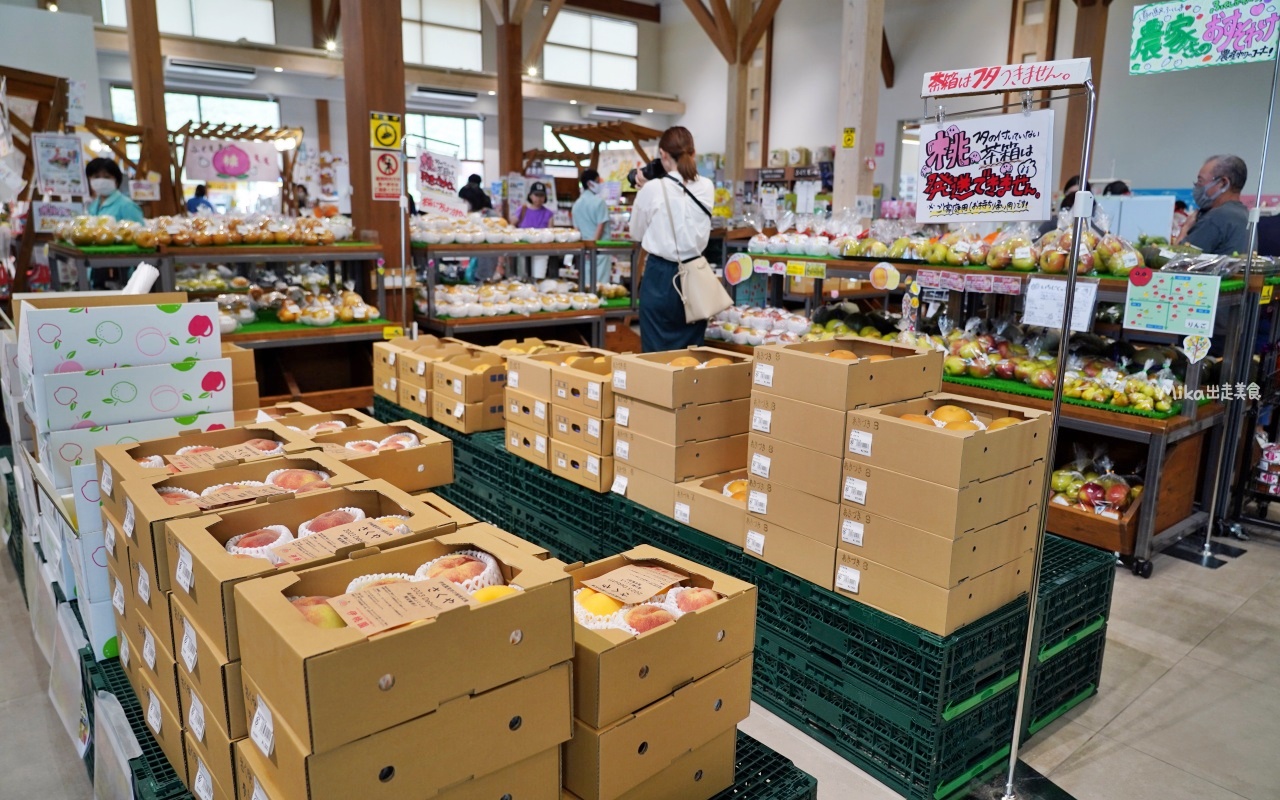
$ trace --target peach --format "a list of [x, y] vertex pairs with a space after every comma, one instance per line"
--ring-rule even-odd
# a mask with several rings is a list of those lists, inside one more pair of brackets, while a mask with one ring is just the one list
[[398, 449], [402, 449], [412, 447], [418, 444], [418, 439], [414, 434], [406, 432], [401, 432], [387, 437], [381, 442], [381, 446], [386, 447], [394, 446]]
[[296, 490], [295, 494], [300, 494], [308, 492], [331, 488], [331, 485], [326, 481], [322, 480], [317, 482], [311, 483]]
[[677, 595], [677, 605], [680, 610], [687, 613], [709, 605], [719, 599], [719, 594], [709, 588], [695, 587], [682, 592]]
[[198, 445], [194, 446], [190, 446], [183, 449], [182, 455], [188, 455], [209, 452], [217, 449], [211, 446]]
[[692, 356], [680, 356], [673, 359], [668, 362], [669, 366], [682, 368], [687, 367], [697, 367], [701, 366], [701, 362], [696, 358]]
[[305, 487], [315, 488], [313, 484], [324, 482], [325, 478], [320, 474], [314, 471], [302, 469], [285, 469], [274, 475], [270, 482], [274, 485], [287, 490], [296, 492], [301, 490]]
[[182, 505], [186, 505], [189, 498], [182, 494], [173, 493], [175, 494], [162, 494], [161, 497], [166, 504], [173, 506]]
[[261, 452], [271, 452], [278, 448], [279, 443], [270, 439], [260, 438], [256, 438], [246, 441], [244, 444]]
[[377, 447], [377, 451], [397, 451], [406, 449], [404, 445], [398, 442], [386, 442]]
[[639, 633], [643, 633], [663, 625], [674, 621], [674, 617], [666, 610], [654, 605], [645, 604], [636, 606], [627, 612], [625, 616], [625, 622]]
[[306, 523], [309, 530], [313, 532], [319, 532], [350, 523], [355, 521], [355, 516], [346, 510], [336, 509], [321, 514]]
[[441, 578], [456, 583], [461, 583], [479, 576], [485, 572], [486, 564], [470, 556], [463, 555], [443, 556], [432, 565], [428, 571], [428, 578]]
[[390, 585], [410, 582], [400, 577], [385, 577], [371, 581], [360, 586], [360, 589], [367, 589], [379, 586]]
[[327, 602], [328, 596], [304, 596], [290, 599], [291, 604], [312, 624], [320, 628], [333, 629], [346, 627], [346, 623], [340, 616]]
[[235, 546], [248, 549], [271, 546], [282, 536], [279, 531], [268, 529], [259, 529], [243, 535], [240, 539], [237, 540]]
[[346, 426], [344, 422], [334, 420], [315, 424], [308, 431], [313, 434], [331, 432], [343, 430]]
[[345, 445], [346, 449], [356, 452], [365, 453], [371, 453], [380, 449], [376, 443], [369, 441], [355, 441]]

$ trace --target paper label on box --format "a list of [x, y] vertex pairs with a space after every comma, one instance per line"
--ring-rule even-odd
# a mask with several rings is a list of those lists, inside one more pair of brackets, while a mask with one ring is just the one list
[[189, 695], [189, 702], [188, 725], [189, 729], [195, 736], [198, 742], [203, 742], [205, 729], [204, 709], [202, 701], [197, 696], [193, 690]]
[[427, 389], [418, 389], [418, 402], [424, 404], [426, 403], [427, 399]]
[[453, 414], [456, 418], [460, 420], [463, 418], [465, 411], [465, 407], [462, 402], [458, 402], [455, 407]]
[[615, 370], [613, 374], [612, 383], [614, 389], [619, 390], [625, 390], [627, 387], [627, 372], [620, 370]]
[[746, 534], [745, 545], [745, 549], [758, 555], [763, 555], [765, 540], [764, 535], [754, 530], [748, 530]]
[[198, 764], [195, 778], [193, 784], [192, 791], [199, 800], [212, 800], [213, 796], [213, 785], [211, 776], [203, 760], [197, 757]]
[[101, 494], [110, 496], [113, 486], [113, 471], [109, 463], [103, 462], [99, 484], [100, 484]]
[[157, 696], [148, 688], [148, 705], [146, 715], [146, 719], [149, 726], [155, 735], [159, 735], [161, 730], [163, 718], [162, 717], [161, 706]]
[[508, 386], [512, 388], [519, 388], [520, 382], [518, 371], [512, 370], [508, 372]]
[[253, 791], [250, 800], [271, 800], [264, 791], [256, 778], [253, 778]]
[[127, 636], [120, 634], [118, 637], [118, 645], [121, 663], [127, 667], [129, 665], [131, 653]]
[[751, 473], [761, 478], [768, 479], [770, 475], [771, 465], [771, 458], [759, 453], [753, 453], [750, 465], [750, 469]]
[[621, 475], [615, 475], [613, 483], [611, 487], [611, 492], [624, 496], [626, 495], [626, 493], [628, 482], [628, 477]]
[[534, 411], [534, 415], [536, 418], [545, 420], [546, 416], [547, 406], [544, 401], [539, 400], [535, 402]]
[[142, 654], [145, 662], [150, 670], [155, 671], [156, 655], [156, 648], [154, 636], [148, 628], [144, 628], [144, 642]]
[[865, 504], [867, 489], [867, 482], [863, 480], [851, 477], [846, 477], [843, 494], [844, 499], [860, 504]]
[[250, 737], [263, 755], [270, 758], [274, 748], [274, 732], [273, 717], [271, 712], [263, 701], [259, 698], [251, 723]]
[[595, 456], [589, 455], [587, 459], [587, 470], [590, 474], [598, 476], [600, 464], [599, 459]]
[[192, 505], [204, 510], [242, 502], [262, 497], [285, 494], [291, 494], [287, 490], [270, 484], [259, 486], [230, 486], [209, 495], [183, 501], [186, 504]]
[[615, 455], [623, 459], [629, 459], [629, 443], [622, 440], [617, 440], [615, 443]]
[[764, 433], [770, 433], [772, 412], [766, 409], [755, 408], [753, 412], [752, 421], [752, 430]]
[[860, 547], [863, 545], [864, 527], [863, 523], [848, 519], [842, 520], [841, 533], [842, 541], [849, 544]]
[[601, 576], [583, 581], [583, 585], [603, 593], [625, 604], [644, 603], [685, 578], [682, 574], [658, 567], [627, 564]]
[[394, 392], [397, 390], [398, 382], [398, 378], [392, 377], [389, 383], [389, 387], [392, 392]]
[[148, 606], [150, 601], [150, 591], [149, 576], [145, 568], [140, 565], [138, 567], [137, 594]]
[[126, 511], [123, 523], [124, 532], [129, 538], [133, 538], [135, 522], [135, 510], [131, 500], [126, 497]]
[[755, 364], [753, 375], [753, 381], [755, 385], [763, 386], [767, 388], [772, 388], [774, 369], [773, 365], [761, 364]]
[[433, 618], [446, 611], [470, 605], [470, 597], [455, 584], [446, 580], [437, 578], [428, 580], [377, 586], [332, 598], [326, 601], [349, 626], [368, 636], [413, 622]]
[[388, 354], [387, 362], [388, 366], [394, 366], [396, 362], [396, 352], [392, 349]]
[[620, 406], [615, 409], [615, 416], [616, 424], [623, 427], [628, 427], [630, 407], [626, 406]]
[[557, 382], [557, 396], [563, 399], [567, 399], [567, 387], [565, 383], [561, 381], [562, 382]]
[[175, 582], [185, 591], [190, 594], [193, 577], [192, 560], [192, 556], [189, 550], [183, 545], [178, 544], [178, 558], [175, 570]]
[[333, 443], [321, 443], [321, 451], [327, 454], [340, 458], [344, 458], [354, 454], [351, 450], [347, 449], [344, 445]]
[[425, 375], [426, 361], [419, 361], [416, 366], [416, 373], [419, 377]]
[[180, 455], [166, 455], [165, 459], [180, 472], [185, 472], [213, 468], [222, 464], [233, 463], [238, 460], [216, 450]]
[[[122, 616], [125, 614], [124, 593], [122, 582], [116, 580], [112, 595], [112, 602], [116, 612]], [[119, 637], [123, 648], [124, 637]]]
[[520, 438], [518, 434], [512, 434], [510, 438], [509, 445], [509, 449], [518, 450], [520, 445]]
[[602, 385], [597, 382], [589, 382], [587, 385], [587, 396], [590, 401], [598, 401], [601, 399], [602, 389]]
[[376, 544], [402, 535], [369, 519], [365, 519], [321, 531], [271, 548], [272, 552], [285, 564], [297, 564], [316, 560], [332, 554], [344, 547], [360, 544]]
[[751, 513], [760, 514], [767, 514], [768, 498], [766, 493], [755, 490], [750, 490], [748, 500], [748, 509]]
[[835, 584], [838, 589], [852, 593], [857, 594], [859, 590], [860, 580], [860, 571], [854, 568], [843, 565], [839, 565], [837, 569]]
[[564, 433], [568, 433], [568, 424], [567, 420], [563, 419], [558, 420], [558, 428], [560, 432]]
[[104, 541], [105, 547], [109, 555], [114, 558], [115, 553], [116, 535], [114, 527], [109, 521], [104, 527]]
[[187, 619], [183, 618], [183, 633], [180, 648], [180, 655], [186, 668], [189, 673], [193, 673], [197, 665], [198, 652], [195, 633], [190, 623]]
[[566, 469], [568, 464], [566, 456], [562, 454], [557, 454], [557, 466], [562, 469]]
[[674, 505], [674, 518], [679, 522], [688, 524], [690, 519], [690, 507], [688, 504], [676, 501]]
[[868, 457], [872, 456], [872, 445], [873, 435], [868, 432], [855, 430], [850, 433], [848, 446], [851, 453]]
[[547, 440], [545, 436], [539, 435], [535, 435], [535, 449], [540, 453], [545, 454], [547, 449]]
[[457, 394], [462, 394], [463, 390], [463, 379], [453, 379], [451, 383], [453, 391]]
[[599, 439], [601, 432], [601, 421], [594, 418], [589, 418], [587, 424], [587, 434], [589, 438]]

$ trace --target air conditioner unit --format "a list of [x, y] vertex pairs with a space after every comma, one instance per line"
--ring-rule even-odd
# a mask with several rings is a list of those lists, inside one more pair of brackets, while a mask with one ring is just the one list
[[166, 58], [165, 75], [182, 80], [221, 83], [248, 83], [256, 77], [256, 71], [254, 67], [203, 62], [172, 58]]
[[428, 102], [461, 104], [472, 103], [476, 102], [478, 96], [475, 92], [470, 92], [435, 88], [417, 84], [410, 93], [408, 99]]
[[582, 106], [581, 113], [583, 118], [590, 119], [623, 120], [637, 119], [641, 114], [641, 110], [618, 107], [600, 106], [589, 106]]

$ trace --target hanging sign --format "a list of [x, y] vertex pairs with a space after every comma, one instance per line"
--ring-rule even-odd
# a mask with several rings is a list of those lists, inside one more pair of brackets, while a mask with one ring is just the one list
[[129, 192], [132, 199], [139, 202], [156, 201], [160, 199], [160, 174], [151, 170], [143, 179], [129, 180]]
[[1131, 272], [1127, 288], [1123, 328], [1130, 329], [1166, 332], [1175, 334], [1212, 336], [1220, 287], [1220, 276], [1141, 271], [1136, 269]]
[[1194, 364], [1198, 363], [1203, 360], [1210, 350], [1211, 344], [1211, 339], [1201, 334], [1194, 334], [1184, 337], [1183, 344], [1184, 351], [1188, 358], [1189, 363]]
[[37, 189], [43, 197], [57, 196], [64, 197], [84, 197], [88, 195], [88, 184], [86, 179], [82, 140], [78, 136], [47, 133], [34, 133], [31, 138], [36, 157]]
[[398, 114], [379, 112], [370, 112], [370, 148], [400, 150], [402, 135], [402, 117]]
[[237, 180], [275, 182], [280, 180], [279, 153], [272, 142], [240, 141], [228, 141], [212, 139], [188, 139], [185, 146], [185, 179], [194, 182], [228, 180]]
[[85, 99], [87, 91], [87, 82], [73, 79], [68, 81], [68, 89], [66, 115], [67, 124], [73, 126], [83, 126], [86, 120]]
[[922, 124], [920, 128], [919, 169], [921, 184], [917, 199], [916, 220], [923, 223], [1040, 221], [1052, 217], [1053, 110], [964, 119], [951, 122]]
[[739, 252], [727, 260], [724, 270], [724, 276], [727, 283], [735, 286], [750, 278], [754, 272], [754, 264], [751, 256]]
[[402, 195], [403, 185], [402, 162], [399, 153], [375, 150], [371, 152], [372, 197], [374, 201], [398, 201]]
[[1091, 59], [1084, 58], [1057, 61], [1028, 63], [954, 70], [943, 70], [924, 73], [921, 97], [935, 97], [1048, 89], [1078, 86], [1091, 79]]
[[61, 202], [36, 200], [33, 209], [35, 217], [35, 232], [42, 234], [52, 234], [60, 223], [64, 222], [84, 213], [84, 204], [80, 202]]
[[466, 217], [469, 211], [469, 204], [457, 195], [457, 184], [461, 166], [457, 158], [423, 150], [419, 157], [419, 187], [421, 195], [420, 210], [432, 212], [457, 218]]
[[1280, 40], [1280, 4], [1274, 0], [1199, 0], [1195, 2], [1177, 0], [1173, 2], [1158, 2], [1135, 6], [1130, 47], [1130, 74], [1152, 74], [1203, 67], [1274, 60]]
[[[1057, 329], [1061, 327], [1065, 303], [1067, 282], [1061, 279], [1045, 278], [1029, 278], [1024, 307], [1023, 324]], [[1078, 332], [1088, 331], [1091, 326], [1097, 294], [1098, 284], [1096, 280], [1076, 280], [1070, 330]]]

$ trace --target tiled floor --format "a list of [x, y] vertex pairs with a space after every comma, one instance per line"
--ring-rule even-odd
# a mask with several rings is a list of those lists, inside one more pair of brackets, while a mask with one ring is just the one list
[[[1274, 800], [1280, 796], [1280, 545], [1279, 539], [1254, 539], [1246, 555], [1213, 572], [1161, 554], [1155, 558], [1155, 577], [1146, 581], [1118, 571], [1100, 693], [1048, 727], [1022, 751], [1023, 759], [1081, 800]], [[93, 796], [88, 779], [47, 698], [48, 668], [32, 639], [26, 614], [0, 615], [0, 798], [76, 800]], [[819, 779], [819, 800], [892, 800], [896, 795], [804, 734], [757, 706], [741, 727]], [[21, 608], [22, 602], [11, 564], [0, 555], [0, 608]]]

